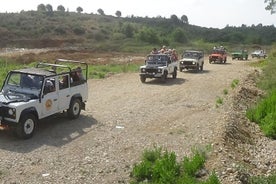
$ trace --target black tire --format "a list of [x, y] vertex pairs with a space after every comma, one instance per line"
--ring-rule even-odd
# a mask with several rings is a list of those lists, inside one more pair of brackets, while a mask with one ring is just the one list
[[200, 71], [203, 71], [203, 63], [200, 67]]
[[71, 119], [77, 119], [79, 117], [81, 110], [81, 101], [78, 99], [73, 99], [68, 110], [67, 109], [68, 117]]
[[176, 79], [177, 75], [177, 68], [175, 68], [173, 73], [172, 76], [173, 79]]
[[164, 71], [164, 73], [161, 77], [162, 82], [165, 82], [167, 78], [167, 74], [168, 75], [167, 71]]
[[28, 114], [22, 115], [20, 119], [19, 123], [16, 128], [16, 134], [19, 138], [26, 139], [31, 138], [33, 135], [36, 129], [37, 125], [37, 120], [36, 116], [30, 113]]
[[143, 83], [145, 83], [146, 79], [146, 77], [142, 76], [140, 76], [140, 81]]

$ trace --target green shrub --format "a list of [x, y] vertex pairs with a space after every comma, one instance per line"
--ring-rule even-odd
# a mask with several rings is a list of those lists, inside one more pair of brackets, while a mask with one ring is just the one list
[[233, 89], [239, 84], [239, 80], [238, 79], [234, 79], [231, 84], [231, 88]]
[[270, 93], [255, 106], [247, 110], [246, 115], [250, 121], [256, 122], [256, 123], [260, 125], [261, 128], [265, 134], [267, 136], [275, 139], [276, 137], [276, 105], [275, 107], [276, 101], [276, 90], [274, 90]]
[[145, 183], [150, 183], [155, 184], [159, 183], [170, 184], [218, 184], [220, 183], [216, 175], [213, 173], [205, 180], [207, 181], [200, 180], [195, 177], [197, 171], [203, 168], [206, 158], [205, 153], [197, 150], [192, 153], [194, 153], [191, 158], [185, 157], [181, 163], [177, 163], [176, 156], [174, 152], [167, 152], [169, 151], [162, 152], [162, 148], [156, 148], [153, 150], [146, 150], [143, 154], [141, 163], [135, 165], [131, 173], [132, 180], [131, 182], [132, 184]]
[[273, 174], [273, 175], [265, 177], [266, 176], [254, 176], [250, 178], [249, 183], [250, 184], [275, 184], [276, 182], [276, 174]]

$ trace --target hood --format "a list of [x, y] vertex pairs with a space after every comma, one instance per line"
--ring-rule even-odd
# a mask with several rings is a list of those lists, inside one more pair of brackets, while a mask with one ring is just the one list
[[217, 57], [221, 57], [223, 55], [219, 54], [212, 54], [208, 57], [215, 57], [213, 56]]
[[18, 102], [26, 102], [30, 100], [31, 98], [32, 97], [23, 94], [19, 94], [9, 93], [6, 94], [0, 93], [0, 103], [4, 104], [8, 104]]

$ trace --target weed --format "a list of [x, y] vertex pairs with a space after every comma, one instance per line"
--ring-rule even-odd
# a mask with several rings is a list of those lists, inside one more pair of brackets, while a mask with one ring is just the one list
[[205, 152], [197, 150], [193, 151], [194, 154], [191, 158], [185, 157], [181, 163], [178, 163], [174, 152], [167, 152], [169, 151], [162, 152], [162, 148], [156, 148], [152, 151], [146, 150], [143, 154], [142, 162], [135, 165], [132, 171], [131, 175], [132, 179], [132, 184], [144, 183], [144, 182], [148, 183], [152, 183], [181, 184], [218, 184], [220, 183], [216, 175], [213, 172], [206, 181], [199, 180], [195, 177], [195, 173], [199, 170], [203, 168], [206, 159]]
[[231, 88], [233, 89], [239, 84], [239, 80], [238, 79], [234, 79], [231, 84]]
[[223, 98], [219, 97], [216, 99], [216, 107], [218, 107], [218, 106], [223, 104]]
[[224, 95], [227, 95], [228, 94], [228, 90], [226, 89], [224, 89], [223, 92]]

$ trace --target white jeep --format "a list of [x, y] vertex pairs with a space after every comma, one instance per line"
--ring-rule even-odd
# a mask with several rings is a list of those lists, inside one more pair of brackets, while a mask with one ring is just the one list
[[169, 55], [165, 54], [151, 54], [147, 56], [145, 61], [145, 65], [141, 66], [140, 67], [140, 79], [142, 83], [145, 83], [147, 77], [148, 78], [161, 78], [164, 82], [168, 75], [172, 75], [172, 79], [173, 77], [175, 79], [177, 76], [177, 62], [172, 60], [171, 59]]
[[77, 61], [58, 59], [55, 64], [39, 63], [33, 68], [26, 68], [17, 70], [13, 70], [8, 73], [1, 90], [0, 95], [0, 126], [5, 128], [7, 127], [14, 131], [20, 138], [26, 139], [32, 137], [36, 129], [39, 120], [60, 112], [66, 111], [69, 117], [73, 119], [78, 118], [82, 109], [85, 110], [85, 103], [88, 97], [88, 89], [87, 82], [88, 66], [86, 63]]
[[203, 51], [191, 50], [187, 50], [182, 54], [182, 58], [179, 62], [179, 71], [183, 71], [181, 70], [186, 69], [188, 70], [191, 69], [198, 71], [202, 71], [203, 70], [204, 62], [204, 55]]

